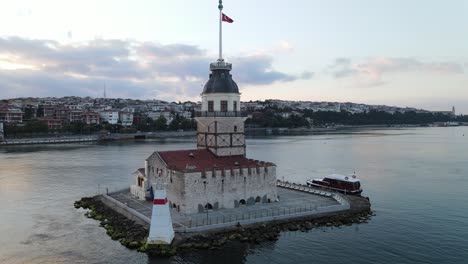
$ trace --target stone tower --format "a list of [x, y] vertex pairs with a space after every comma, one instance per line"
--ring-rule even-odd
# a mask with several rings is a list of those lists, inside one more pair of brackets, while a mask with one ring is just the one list
[[201, 111], [196, 113], [197, 129], [197, 147], [200, 149], [208, 149], [215, 155], [219, 157], [224, 156], [233, 156], [240, 155], [245, 156], [245, 147], [244, 124], [246, 118], [241, 115], [240, 106], [240, 95], [239, 90], [230, 73], [232, 69], [232, 64], [225, 62], [222, 56], [222, 21], [232, 23], [233, 19], [227, 18], [222, 12], [223, 7], [222, 0], [219, 0], [219, 57], [217, 61], [210, 64], [210, 69], [211, 73], [202, 93], [202, 104]]
[[232, 78], [230, 72], [232, 68], [232, 64], [224, 62], [224, 60], [220, 59], [218, 61], [210, 64], [211, 73], [207, 82], [201, 95], [202, 99], [201, 111], [196, 113], [197, 129], [197, 148], [202, 149], [207, 148], [217, 156], [245, 155], [245, 147], [244, 124], [246, 117], [242, 116], [240, 109], [240, 95], [238, 87]]

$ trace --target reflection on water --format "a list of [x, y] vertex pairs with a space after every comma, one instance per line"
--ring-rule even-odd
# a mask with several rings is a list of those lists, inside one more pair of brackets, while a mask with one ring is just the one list
[[363, 184], [366, 196], [370, 196], [376, 215], [369, 224], [336, 228], [319, 228], [307, 233], [297, 232], [284, 232], [278, 241], [254, 246], [235, 242], [220, 250], [187, 253], [170, 259], [150, 259], [144, 254], [128, 250], [109, 238], [96, 222], [83, 216], [84, 211], [73, 209], [73, 202], [83, 196], [95, 194], [99, 188], [120, 188], [129, 185], [133, 180], [131, 174], [153, 151], [195, 148], [194, 138], [182, 138], [110, 142], [95, 144], [45, 145], [0, 147], [0, 263], [306, 263], [344, 263], [356, 258], [358, 263], [465, 263], [468, 253], [464, 248], [468, 241], [468, 198], [465, 194], [468, 187], [468, 136], [468, 128], [423, 128], [399, 130], [377, 130], [368, 132], [276, 137], [255, 137], [248, 140], [248, 157], [276, 162], [278, 178], [304, 183], [308, 178], [321, 177], [331, 172], [350, 173], [356, 171]]

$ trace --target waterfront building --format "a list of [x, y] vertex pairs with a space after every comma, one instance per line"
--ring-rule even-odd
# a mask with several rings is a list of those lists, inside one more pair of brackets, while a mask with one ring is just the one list
[[[244, 124], [246, 117], [240, 110], [240, 93], [238, 87], [231, 74], [232, 64], [224, 61], [222, 54], [220, 37], [220, 52], [218, 60], [210, 65], [210, 74], [201, 94], [202, 103], [201, 110], [195, 113], [195, 119], [197, 123], [197, 149], [170, 151], [156, 151], [146, 159], [144, 171], [138, 171], [136, 185], [131, 187], [132, 194], [142, 199], [151, 199], [155, 186], [166, 186], [168, 203], [171, 209], [186, 213], [195, 213], [213, 209], [226, 208], [235, 208], [243, 206], [254, 206], [258, 203], [266, 203], [278, 201], [276, 186], [276, 164], [247, 158], [244, 131]], [[141, 177], [147, 185], [141, 184]], [[150, 189], [143, 190], [146, 186]]]
[[22, 123], [23, 121], [23, 113], [20, 109], [16, 108], [8, 107], [2, 107], [4, 108], [0, 108], [0, 122], [9, 123]]
[[64, 107], [69, 109], [72, 110], [81, 110], [84, 108], [80, 105], [74, 104], [65, 104]]
[[165, 118], [168, 124], [172, 119], [172, 113], [170, 111], [166, 110], [167, 111], [161, 111], [153, 112], [155, 111], [147, 112], [147, 116], [153, 120], [156, 120], [160, 118], [161, 116]]
[[57, 129], [61, 129], [63, 125], [62, 119], [50, 118], [39, 118], [38, 120], [44, 123], [49, 127], [47, 128], [53, 130]]
[[119, 120], [119, 112], [117, 111], [110, 110], [100, 111], [99, 113], [101, 120], [113, 125], [118, 124]]
[[448, 116], [453, 117], [457, 116], [456, 115], [455, 108], [455, 106], [452, 106], [452, 110], [448, 111], [432, 111], [433, 114], [439, 114]]
[[68, 122], [69, 118], [69, 114], [71, 111], [70, 109], [66, 108], [56, 108], [54, 111], [54, 119], [59, 119], [63, 121], [64, 122]]
[[129, 112], [119, 112], [119, 120], [122, 125], [122, 126], [129, 127], [127, 126], [132, 126], [133, 122], [133, 113]]
[[133, 107], [125, 107], [121, 109], [121, 112], [124, 112], [135, 113], [135, 108]]
[[42, 115], [39, 117], [48, 118], [55, 118], [55, 111], [57, 108], [57, 106], [51, 102], [48, 102], [51, 104], [48, 104], [42, 105]]
[[77, 110], [72, 110], [68, 112], [68, 122], [71, 123], [81, 122], [82, 121], [82, 117], [83, 111]]
[[82, 113], [81, 118], [82, 122], [86, 123], [88, 125], [96, 124], [100, 124], [100, 116], [98, 113], [90, 112], [84, 112], [86, 113]]

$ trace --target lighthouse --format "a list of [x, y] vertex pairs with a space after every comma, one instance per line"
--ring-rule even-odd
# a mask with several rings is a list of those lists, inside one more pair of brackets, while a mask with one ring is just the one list
[[161, 186], [157, 186], [154, 190], [155, 190], [154, 195], [152, 212], [150, 229], [149, 234], [147, 241], [150, 244], [170, 244], [174, 238], [174, 232], [167, 198], [167, 194], [165, 188]]

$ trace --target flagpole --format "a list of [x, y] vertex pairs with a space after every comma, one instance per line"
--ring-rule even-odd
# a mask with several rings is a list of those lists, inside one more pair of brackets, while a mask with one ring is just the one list
[[219, 0], [219, 4], [218, 7], [220, 12], [219, 15], [219, 57], [218, 61], [223, 61], [222, 54], [222, 8], [223, 10], [222, 0]]

